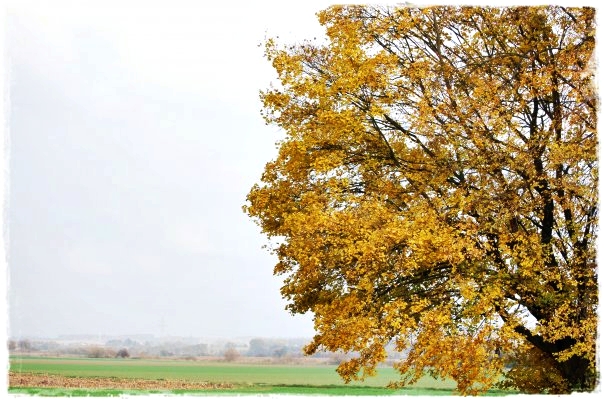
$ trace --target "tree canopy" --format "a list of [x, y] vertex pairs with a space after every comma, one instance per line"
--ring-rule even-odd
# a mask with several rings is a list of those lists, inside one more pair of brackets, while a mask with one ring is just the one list
[[267, 164], [260, 183], [251, 188], [244, 210], [260, 225], [279, 261], [273, 271], [284, 278], [282, 292], [292, 313], [313, 313], [316, 335], [305, 350], [355, 351], [357, 356], [339, 365], [338, 372], [347, 381], [374, 374], [377, 363], [386, 359], [385, 345], [393, 343], [408, 354], [394, 366], [402, 374], [397, 386], [412, 383], [424, 374], [455, 379], [460, 392], [473, 395], [496, 385], [531, 392], [561, 393], [592, 390], [596, 383], [596, 341], [598, 293], [595, 244], [598, 217], [597, 102], [594, 85], [595, 10], [591, 8], [535, 7], [385, 7], [353, 5], [332, 7], [317, 13], [327, 38], [290, 45], [267, 40], [266, 55], [278, 73], [279, 82], [261, 93], [266, 121], [283, 129], [286, 137], [278, 143], [278, 157]]

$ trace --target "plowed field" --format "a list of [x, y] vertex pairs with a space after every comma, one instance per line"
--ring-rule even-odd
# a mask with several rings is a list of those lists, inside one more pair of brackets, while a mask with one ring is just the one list
[[26, 387], [49, 388], [75, 388], [98, 389], [161, 390], [167, 390], [184, 389], [188, 390], [205, 389], [221, 389], [232, 388], [234, 385], [227, 383], [215, 383], [178, 380], [129, 379], [122, 378], [98, 377], [68, 377], [57, 375], [25, 373], [9, 372], [9, 387], [13, 388]]

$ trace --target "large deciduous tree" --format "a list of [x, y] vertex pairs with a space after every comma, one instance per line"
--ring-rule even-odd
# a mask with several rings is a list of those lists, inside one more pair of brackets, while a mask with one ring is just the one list
[[279, 75], [279, 84], [262, 92], [265, 119], [286, 131], [275, 160], [267, 164], [260, 184], [252, 187], [244, 210], [258, 222], [279, 260], [273, 272], [284, 277], [282, 292], [292, 313], [313, 312], [316, 334], [305, 350], [355, 351], [355, 357], [339, 365], [338, 371], [347, 381], [373, 374], [377, 363], [385, 359], [385, 345], [393, 343], [407, 354], [395, 367], [401, 374], [399, 385], [411, 384], [426, 372], [438, 377], [452, 377], [463, 394], [479, 393], [497, 384], [531, 392], [590, 391], [596, 384], [596, 338], [598, 293], [595, 242], [598, 212], [596, 107], [593, 65], [595, 25], [593, 8], [533, 7], [491, 8], [463, 7], [398, 8], [365, 6], [334, 6], [317, 14], [328, 35], [324, 42], [309, 41], [287, 46], [268, 40], [265, 52]]

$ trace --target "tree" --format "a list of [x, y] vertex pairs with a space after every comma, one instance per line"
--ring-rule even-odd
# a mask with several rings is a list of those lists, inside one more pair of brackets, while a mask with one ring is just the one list
[[233, 362], [239, 358], [240, 357], [240, 353], [233, 347], [235, 346], [227, 346], [227, 347], [224, 352], [224, 357], [225, 361], [229, 362]]
[[126, 348], [122, 348], [117, 352], [115, 357], [118, 358], [128, 358], [131, 356]]
[[[376, 364], [387, 357], [383, 347], [392, 341], [406, 356], [394, 366], [401, 372], [400, 386], [414, 382], [426, 371], [437, 377], [452, 377], [463, 394], [476, 394], [496, 385], [549, 393], [593, 390], [596, 380], [597, 283], [595, 249], [598, 216], [596, 105], [592, 56], [595, 42], [594, 8], [534, 7], [486, 8], [470, 7], [400, 8], [359, 6], [334, 6], [317, 14], [328, 35], [326, 42], [308, 41], [286, 47], [268, 39], [265, 54], [277, 71], [280, 83], [261, 93], [266, 121], [285, 130], [277, 158], [267, 164], [260, 183], [251, 188], [244, 210], [260, 225], [278, 259], [273, 273], [284, 277], [282, 292], [292, 313], [313, 312], [317, 333], [305, 350], [309, 354], [319, 350], [356, 352], [360, 355], [340, 364], [337, 370], [346, 381], [374, 374]], [[507, 379], [498, 383], [501, 372]]]
[[23, 340], [19, 340], [18, 345], [19, 350], [28, 352], [32, 350], [32, 345], [30, 341], [26, 339], [21, 339]]
[[273, 356], [277, 358], [284, 358], [287, 354], [288, 352], [287, 347], [283, 346], [279, 346], [281, 347], [275, 347], [272, 352]]
[[249, 348], [247, 354], [250, 356], [265, 356], [269, 353], [269, 348], [267, 343], [264, 339], [260, 338], [252, 338], [249, 343]]

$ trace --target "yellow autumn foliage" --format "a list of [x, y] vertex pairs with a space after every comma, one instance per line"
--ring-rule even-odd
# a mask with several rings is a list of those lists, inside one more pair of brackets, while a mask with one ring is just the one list
[[537, 7], [386, 7], [382, 6], [333, 6], [317, 14], [328, 35], [326, 44], [307, 42], [287, 46], [268, 39], [265, 54], [278, 73], [279, 84], [261, 93], [266, 121], [281, 128], [285, 134], [275, 160], [268, 163], [260, 182], [251, 189], [244, 209], [261, 226], [278, 258], [274, 273], [283, 277], [282, 293], [292, 313], [313, 313], [316, 335], [305, 351], [329, 350], [355, 353], [337, 369], [345, 380], [362, 379], [387, 357], [385, 346], [393, 344], [407, 356], [395, 364], [402, 377], [393, 387], [412, 383], [427, 372], [436, 377], [455, 379], [462, 394], [479, 394], [494, 386], [515, 387], [522, 391], [560, 393], [592, 390], [596, 384], [597, 273], [595, 243], [598, 217], [597, 104], [594, 83], [595, 10], [591, 8]]

